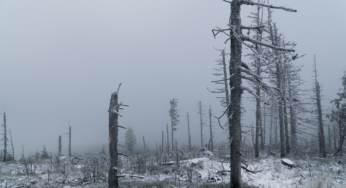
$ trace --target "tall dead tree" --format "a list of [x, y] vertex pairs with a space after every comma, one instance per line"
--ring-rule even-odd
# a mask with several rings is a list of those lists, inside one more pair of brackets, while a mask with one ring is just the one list
[[69, 142], [68, 155], [70, 158], [72, 156], [71, 147], [71, 126], [69, 126]]
[[[256, 94], [256, 113], [255, 144], [255, 158], [259, 157], [259, 136], [261, 139], [261, 148], [263, 148], [263, 134], [262, 126], [261, 105], [261, 86], [255, 84]], [[261, 54], [263, 51], [262, 46], [255, 44], [254, 49], [256, 53], [250, 54], [252, 59], [255, 61], [252, 64], [255, 70], [254, 71], [259, 78], [261, 75], [263, 64], [261, 61], [260, 57], [257, 56], [257, 54]], [[253, 19], [254, 27], [259, 27], [263, 26], [263, 7], [257, 5], [257, 9], [255, 13], [251, 13], [250, 12], [251, 16], [248, 16]], [[257, 41], [261, 42], [262, 40], [262, 31], [260, 30], [256, 30], [254, 36], [253, 36]]]
[[3, 113], [3, 120], [4, 134], [3, 139], [4, 143], [3, 158], [3, 162], [6, 162], [7, 160], [7, 140], [8, 142], [7, 134], [6, 119], [6, 113]]
[[188, 137], [189, 147], [189, 151], [191, 151], [191, 140], [190, 125], [189, 112], [187, 112], [187, 116], [188, 130]]
[[323, 125], [322, 114], [321, 98], [320, 89], [320, 85], [317, 79], [317, 71], [316, 62], [316, 58], [314, 55], [314, 78], [315, 76], [314, 85], [314, 89], [316, 97], [317, 114], [319, 130], [318, 128], [319, 135], [319, 139], [320, 153], [324, 159], [326, 157], [325, 138]]
[[[249, 70], [245, 63], [242, 62], [242, 44], [249, 46], [244, 42], [247, 41], [273, 49], [294, 52], [292, 49], [286, 49], [264, 43], [243, 35], [242, 33], [242, 29], [259, 29], [263, 27], [246, 27], [241, 25], [241, 5], [254, 5], [287, 10], [287, 11], [296, 12], [295, 10], [282, 7], [277, 7], [253, 2], [249, 0], [237, 0], [229, 1], [223, 0], [231, 4], [231, 11], [229, 27], [228, 29], [213, 29], [214, 36], [221, 32], [224, 33], [229, 30], [230, 41], [231, 47], [230, 73], [231, 77], [230, 81], [231, 95], [231, 100], [230, 105], [226, 108], [229, 126], [229, 135], [231, 147], [231, 172], [230, 177], [231, 183], [231, 187], [241, 188], [241, 137], [241, 97], [244, 90], [247, 90], [249, 93], [254, 94], [251, 90], [242, 86], [242, 79], [246, 79], [260, 85], [270, 91], [270, 88], [262, 82], [256, 74]], [[248, 75], [242, 75], [242, 72], [246, 74]]]
[[214, 146], [213, 143], [213, 136], [212, 127], [213, 129], [212, 124], [212, 110], [210, 105], [209, 112], [209, 120], [210, 134], [209, 145], [208, 143], [209, 148], [208, 149], [212, 151], [213, 151]]
[[[226, 62], [226, 54], [224, 49], [222, 50], [220, 50], [222, 59], [220, 59], [216, 60], [218, 66], [222, 66], [218, 68], [214, 68], [217, 72], [212, 75], [217, 76], [222, 76], [222, 78], [218, 80], [212, 81], [210, 81], [215, 83], [216, 84], [220, 84], [224, 86], [221, 88], [217, 88], [213, 91], [210, 91], [209, 88], [207, 88], [209, 92], [214, 93], [223, 93], [226, 95], [223, 97], [216, 97], [220, 99], [221, 106], [222, 106], [227, 109], [229, 105], [230, 101], [230, 96], [229, 94], [230, 92], [228, 88], [229, 78], [227, 78], [227, 69], [229, 69], [229, 68]], [[220, 117], [214, 117], [218, 120], [219, 126], [223, 129], [225, 128], [221, 125], [220, 120], [223, 115]], [[228, 123], [227, 121], [226, 127], [229, 128]]]
[[11, 140], [12, 151], [12, 155], [14, 161], [15, 160], [14, 151], [13, 141], [11, 133], [11, 131], [9, 131], [10, 136]]
[[201, 141], [201, 147], [204, 147], [203, 138], [203, 127], [205, 124], [203, 120], [204, 113], [203, 112], [202, 106], [203, 106], [201, 101], [198, 101], [198, 110], [197, 114], [198, 113], [200, 117], [200, 125]]
[[62, 136], [60, 135], [58, 139], [58, 155], [61, 156], [62, 146]]
[[260, 125], [262, 125], [260, 131], [261, 129], [261, 149], [263, 150], [266, 143], [266, 115], [267, 117], [266, 110], [266, 106], [270, 104], [266, 102], [264, 102], [263, 105], [263, 115], [261, 116], [263, 116], [262, 120], [263, 118], [263, 123]]
[[[283, 116], [284, 120], [285, 134], [285, 142], [286, 154], [289, 154], [290, 152], [290, 144], [288, 128], [288, 119], [287, 108], [286, 91], [286, 78], [287, 70], [286, 65], [284, 60], [283, 66], [284, 64], [283, 73], [283, 77], [282, 75], [283, 80], [283, 84], [282, 88], [283, 88], [282, 90], [284, 98], [283, 101]], [[284, 42], [283, 43], [284, 45]]]
[[162, 154], [164, 151], [164, 131], [162, 131], [162, 137], [161, 150]]
[[[167, 146], [166, 145], [167, 148], [167, 153], [171, 152], [170, 151], [169, 137], [169, 133], [168, 124], [166, 124], [167, 140], [167, 144], [166, 142]], [[172, 147], [172, 149], [173, 149], [173, 148]]]
[[216, 97], [221, 100], [220, 101], [220, 102], [223, 107], [227, 108], [230, 99], [229, 96], [228, 82], [227, 73], [227, 69], [228, 69], [226, 61], [226, 54], [224, 49], [222, 50], [218, 50], [221, 51], [221, 55], [222, 59], [220, 59], [216, 60], [218, 66], [221, 66], [218, 68], [214, 68], [214, 70], [218, 72], [212, 74], [215, 76], [221, 76], [221, 79], [213, 81], [210, 82], [214, 82], [213, 83], [222, 85], [224, 86], [220, 88], [216, 88], [215, 90], [209, 90], [209, 88], [207, 88], [209, 92], [214, 93], [225, 93], [225, 97]]
[[177, 103], [178, 103], [177, 99], [174, 99], [174, 98], [170, 101], [170, 104], [171, 106], [169, 111], [169, 115], [171, 119], [171, 134], [172, 146], [172, 150], [174, 149], [173, 144], [174, 146], [174, 141], [173, 143], [174, 137], [174, 133], [177, 129], [176, 127], [179, 121], [179, 117], [178, 112], [176, 108], [177, 108]]
[[145, 139], [143, 135], [143, 142], [144, 150], [144, 154], [146, 152], [146, 148]]
[[114, 91], [111, 96], [109, 110], [108, 109], [109, 115], [109, 142], [110, 166], [108, 174], [108, 188], [117, 188], [119, 187], [118, 180], [118, 146], [118, 128], [120, 127], [118, 123], [118, 117], [121, 116], [118, 111], [120, 110], [122, 106], [128, 106], [118, 102], [119, 90], [121, 85], [120, 83], [118, 89], [115, 93]]

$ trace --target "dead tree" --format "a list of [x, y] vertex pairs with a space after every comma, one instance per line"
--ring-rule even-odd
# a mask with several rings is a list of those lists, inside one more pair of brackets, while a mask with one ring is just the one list
[[221, 76], [222, 78], [218, 80], [212, 81], [210, 81], [216, 84], [218, 84], [225, 85], [221, 88], [217, 88], [214, 90], [210, 91], [208, 87], [208, 90], [209, 92], [214, 93], [225, 93], [225, 97], [216, 97], [220, 99], [220, 102], [223, 107], [227, 108], [230, 98], [229, 98], [228, 79], [230, 78], [227, 78], [227, 69], [228, 69], [226, 61], [226, 54], [224, 49], [222, 50], [218, 50], [221, 51], [221, 55], [222, 59], [220, 59], [216, 60], [218, 66], [220, 66], [220, 68], [214, 68], [217, 72], [212, 75], [217, 76]]
[[[286, 76], [288, 69], [287, 71], [286, 65], [284, 60], [283, 67], [283, 73], [282, 77], [283, 79], [283, 83], [282, 90], [284, 98], [283, 101], [283, 116], [284, 120], [285, 134], [285, 142], [286, 154], [289, 154], [290, 152], [290, 144], [288, 128], [288, 119], [287, 108], [286, 91], [286, 85], [287, 87], [286, 80]], [[284, 43], [283, 41], [283, 45], [284, 47]]]
[[201, 147], [204, 147], [203, 142], [203, 127], [205, 124], [203, 120], [204, 113], [203, 112], [202, 106], [203, 106], [201, 101], [199, 101], [197, 105], [198, 105], [198, 110], [197, 114], [198, 113], [200, 117], [200, 125], [201, 141]]
[[[255, 139], [255, 158], [259, 157], [259, 137], [261, 137], [261, 147], [263, 150], [263, 136], [261, 110], [261, 86], [259, 85], [255, 85], [256, 93], [257, 97], [255, 97], [256, 101], [256, 118]], [[254, 49], [256, 53], [252, 54], [250, 54], [252, 59], [255, 61], [251, 64], [255, 69], [254, 71], [257, 75], [259, 78], [261, 75], [263, 65], [264, 66], [260, 58], [255, 54], [261, 54], [263, 50], [261, 45], [255, 44]], [[253, 18], [254, 27], [259, 27], [263, 26], [263, 9], [261, 6], [257, 6], [257, 10], [255, 13], [251, 13], [250, 19], [251, 18]], [[263, 37], [262, 36], [262, 31], [260, 30], [256, 30], [255, 33], [254, 37], [257, 41], [261, 42]], [[262, 10], [262, 14], [261, 16], [261, 12]]]
[[191, 151], [191, 140], [190, 125], [189, 112], [187, 112], [187, 116], [188, 130], [188, 137], [189, 147], [189, 151]]
[[[69, 134], [68, 132], [69, 138], [69, 143], [68, 152], [68, 156], [71, 157], [72, 156], [71, 147], [71, 126], [69, 126]], [[69, 122], [68, 123], [69, 125]]]
[[11, 133], [11, 131], [9, 131], [10, 136], [11, 140], [12, 154], [13, 160], [15, 160], [14, 151], [13, 141]]
[[61, 156], [62, 146], [62, 136], [60, 135], [58, 139], [58, 155]]
[[320, 153], [324, 159], [325, 158], [326, 158], [325, 139], [323, 124], [322, 115], [321, 97], [320, 92], [320, 85], [317, 79], [317, 73], [316, 62], [316, 58], [314, 55], [314, 78], [315, 76], [314, 85], [314, 89], [316, 97], [317, 113], [318, 123], [319, 129], [318, 128], [319, 135], [319, 139]]
[[170, 102], [171, 108], [170, 106], [169, 115], [171, 119], [171, 134], [172, 146], [172, 150], [174, 149], [173, 144], [174, 146], [174, 133], [177, 129], [176, 127], [179, 122], [179, 117], [178, 112], [176, 108], [177, 108], [177, 103], [178, 103], [177, 99], [175, 99], [173, 98]]
[[4, 143], [3, 158], [3, 162], [6, 162], [7, 160], [7, 144], [8, 146], [7, 141], [8, 141], [7, 134], [6, 119], [6, 113], [3, 113], [3, 123], [4, 121], [3, 125], [4, 129], [4, 134], [3, 139]]
[[143, 142], [144, 150], [144, 154], [146, 152], [146, 148], [145, 139], [143, 135]]
[[164, 150], [164, 131], [162, 131], [162, 138], [161, 151], [163, 154]]
[[[166, 124], [167, 140], [167, 144], [166, 142], [167, 146], [166, 145], [167, 148], [167, 153], [171, 152], [170, 151], [169, 137], [168, 126], [168, 124]], [[173, 148], [172, 147], [172, 149], [173, 149]]]
[[119, 110], [122, 109], [122, 106], [128, 106], [121, 103], [118, 103], [118, 99], [119, 91], [121, 85], [120, 83], [118, 89], [115, 93], [114, 91], [111, 96], [109, 110], [108, 109], [109, 115], [109, 142], [110, 166], [108, 174], [108, 188], [117, 188], [119, 187], [118, 180], [118, 154], [119, 156], [117, 145], [118, 147], [118, 130], [119, 126], [118, 121], [118, 117], [122, 115], [119, 114]]
[[[220, 59], [216, 60], [218, 66], [221, 66], [221, 68], [214, 68], [217, 72], [212, 75], [217, 76], [222, 76], [222, 78], [220, 80], [210, 81], [213, 82], [216, 84], [220, 84], [225, 86], [222, 88], [216, 88], [216, 90], [212, 91], [209, 90], [209, 88], [207, 88], [209, 92], [214, 93], [225, 93], [225, 97], [216, 97], [222, 100], [220, 100], [221, 106], [222, 106], [226, 108], [229, 106], [230, 100], [230, 96], [229, 94], [230, 92], [228, 88], [228, 81], [229, 83], [227, 76], [227, 69], [230, 67], [227, 67], [226, 58], [226, 54], [224, 48], [221, 52], [222, 59]], [[223, 129], [225, 128], [219, 123], [222, 116], [220, 117], [214, 117], [218, 120], [219, 126]]]
[[[221, 32], [224, 33], [230, 36], [231, 51], [230, 70], [231, 80], [230, 78], [231, 98], [230, 105], [226, 108], [228, 121], [230, 127], [229, 130], [229, 134], [231, 149], [231, 174], [230, 172], [231, 187], [241, 188], [241, 140], [242, 136], [241, 127], [241, 97], [244, 90], [247, 90], [249, 93], [254, 94], [251, 90], [242, 86], [242, 79], [245, 79], [260, 85], [268, 91], [270, 87], [263, 83], [256, 74], [249, 70], [245, 63], [242, 62], [242, 44], [249, 46], [244, 42], [246, 41], [277, 50], [289, 51], [294, 52], [292, 49], [286, 49], [264, 43], [243, 35], [242, 33], [242, 29], [259, 29], [263, 27], [244, 27], [241, 23], [241, 5], [254, 5], [267, 7], [281, 9], [288, 11], [297, 12], [294, 10], [283, 7], [279, 7], [257, 3], [247, 0], [235, 0], [231, 1], [223, 0], [231, 4], [231, 11], [229, 27], [228, 29], [217, 29], [213, 30], [214, 36]], [[245, 72], [245, 76], [241, 74]], [[226, 31], [231, 33], [227, 34]]]
[[213, 151], [214, 146], [213, 143], [213, 139], [212, 124], [212, 110], [210, 105], [209, 112], [209, 121], [210, 133], [210, 137], [208, 147], [209, 145], [208, 149], [212, 151]]

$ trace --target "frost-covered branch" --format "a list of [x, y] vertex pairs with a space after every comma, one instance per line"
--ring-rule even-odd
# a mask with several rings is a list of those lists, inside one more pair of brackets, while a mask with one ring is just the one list
[[254, 77], [259, 83], [261, 79], [262, 81], [262, 77], [253, 72], [249, 69], [245, 69], [241, 68], [240, 70], [245, 73], [247, 73], [247, 74], [252, 76], [253, 77]]
[[246, 90], [246, 91], [254, 96], [261, 101], [262, 101], [261, 97], [257, 95], [250, 89], [246, 87], [242, 87], [244, 86], [240, 87], [243, 89], [241, 90]]
[[254, 30], [258, 30], [258, 31], [261, 35], [262, 31], [262, 29], [267, 26], [263, 25], [259, 25], [261, 26], [241, 26], [241, 29], [246, 29], [251, 30], [249, 29]]
[[256, 3], [250, 0], [243, 0], [239, 2], [242, 4], [254, 6], [253, 5], [261, 6], [269, 8], [277, 9], [281, 9], [289, 12], [297, 12], [297, 10], [289, 8], [283, 7], [284, 6], [279, 7], [279, 6], [268, 5], [261, 3]]
[[122, 116], [114, 109], [113, 108], [112, 112], [120, 116], [121, 118]]
[[[225, 31], [229, 31], [232, 29], [226, 29], [216, 28], [218, 29], [213, 29], [212, 32], [215, 39], [217, 35], [221, 32], [229, 36], [231, 36], [229, 34], [225, 33]], [[217, 33], [214, 33], [215, 32]]]
[[241, 38], [242, 40], [251, 42], [255, 44], [263, 46], [277, 50], [282, 51], [295, 52], [295, 50], [293, 49], [288, 49], [282, 48], [268, 44], [255, 40], [249, 37], [245, 36], [242, 35]]

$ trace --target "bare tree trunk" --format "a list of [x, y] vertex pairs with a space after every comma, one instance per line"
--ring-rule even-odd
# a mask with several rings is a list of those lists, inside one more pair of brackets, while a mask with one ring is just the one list
[[60, 134], [58, 141], [58, 145], [59, 143], [58, 148], [58, 155], [61, 156], [62, 145], [61, 144], [62, 140], [62, 136]]
[[333, 133], [334, 141], [334, 148], [336, 151], [337, 147], [336, 143], [337, 143], [336, 139], [336, 135], [335, 126], [333, 126], [333, 130], [334, 134]]
[[317, 80], [317, 76], [316, 59], [314, 55], [315, 76], [315, 83], [316, 95], [317, 111], [318, 115], [319, 131], [320, 135], [319, 139], [320, 145], [320, 154], [321, 154], [323, 158], [327, 158], [326, 157], [325, 140], [323, 124], [322, 115], [321, 99], [320, 92], [320, 85], [318, 81]]
[[[260, 104], [260, 99], [256, 99], [256, 117], [255, 138], [255, 158], [258, 158], [259, 156], [259, 132], [261, 121]], [[260, 95], [260, 89], [258, 86], [256, 93], [258, 95]]]
[[11, 140], [12, 152], [13, 160], [15, 160], [14, 151], [13, 141], [11, 133], [11, 131], [9, 131]]
[[265, 106], [266, 108], [266, 103], [264, 103], [263, 108], [263, 121], [262, 125], [263, 129], [261, 128], [262, 131], [261, 132], [262, 139], [261, 144], [261, 149], [264, 150], [264, 146], [266, 142], [266, 110]]
[[231, 3], [231, 12], [230, 21], [234, 31], [231, 31], [231, 50], [230, 71], [230, 75], [234, 74], [231, 80], [230, 78], [231, 98], [231, 103], [230, 110], [228, 110], [228, 122], [230, 127], [229, 130], [229, 137], [231, 140], [231, 155], [230, 159], [231, 165], [231, 172], [230, 177], [231, 183], [231, 187], [240, 188], [242, 187], [241, 182], [241, 137], [241, 102], [242, 90], [241, 86], [242, 82], [241, 77], [241, 72], [240, 65], [241, 67], [242, 47], [242, 43], [238, 40], [236, 35], [240, 36], [242, 35], [241, 28], [241, 17], [240, 13], [241, 9], [241, 5], [239, 0], [233, 0]]
[[270, 133], [269, 142], [271, 146], [272, 144], [272, 136], [273, 122], [274, 122], [273, 120], [274, 116], [273, 118], [274, 110], [274, 99], [272, 96], [271, 103], [271, 108], [270, 106], [271, 111], [270, 114], [271, 112], [270, 117]]
[[203, 147], [203, 126], [202, 111], [202, 103], [200, 100], [198, 103], [199, 109], [198, 113], [200, 116], [200, 129], [201, 131], [200, 130], [201, 136], [201, 147]]
[[271, 112], [270, 117], [270, 129], [269, 140], [269, 144], [272, 145], [272, 134], [273, 120], [273, 113], [272, 108], [273, 110], [272, 105], [271, 103], [271, 110], [270, 114]]
[[173, 127], [173, 119], [171, 116], [171, 141], [172, 147], [172, 151], [174, 151], [174, 145], [173, 136], [174, 132]]
[[23, 161], [24, 157], [24, 147], [22, 143], [22, 156], [21, 158]]
[[[290, 116], [291, 134], [291, 147], [293, 151], [296, 151], [297, 147], [297, 140], [296, 123], [296, 115], [295, 110], [292, 103], [291, 105], [290, 103], [289, 107], [290, 111]], [[291, 81], [291, 75], [292, 74], [288, 73], [288, 91], [290, 100], [292, 101], [293, 97]]]
[[188, 128], [188, 135], [189, 147], [189, 151], [191, 151], [191, 139], [190, 128], [189, 113], [190, 112], [187, 112], [187, 116]]
[[144, 154], [146, 152], [146, 148], [145, 139], [143, 135], [143, 140], [144, 150]]
[[68, 155], [71, 156], [72, 155], [71, 152], [71, 126], [69, 126], [69, 146]]
[[[167, 146], [167, 153], [171, 152], [170, 151], [169, 138], [168, 125], [169, 124], [166, 124], [167, 138], [167, 144], [166, 142]], [[172, 149], [173, 149], [173, 148], [172, 147]]]
[[161, 150], [163, 154], [164, 151], [164, 131], [162, 131], [162, 141]]
[[328, 144], [329, 150], [328, 148], [329, 152], [331, 148], [331, 135], [330, 124], [328, 124]]
[[[282, 158], [286, 156], [285, 145], [285, 135], [283, 117], [283, 100], [280, 96], [280, 98], [278, 102], [279, 121], [280, 135], [280, 148], [281, 152], [280, 157]], [[277, 87], [281, 92], [282, 90], [282, 70], [281, 59], [280, 59], [276, 61], [276, 81]], [[280, 40], [278, 37], [278, 36], [275, 24], [274, 25], [274, 34], [273, 36], [273, 32], [271, 32], [273, 44], [275, 46], [279, 46]], [[276, 51], [274, 52], [277, 54], [278, 54]]]
[[6, 159], [7, 155], [7, 135], [6, 120], [6, 113], [3, 114], [3, 118], [4, 124], [3, 123], [4, 131], [4, 135], [3, 139], [4, 143], [3, 160], [3, 162], [6, 162], [7, 158]]
[[[278, 113], [275, 111], [274, 121], [275, 127], [275, 145], [278, 145]], [[275, 109], [276, 111], [278, 109], [275, 103]]]
[[[290, 142], [288, 128], [287, 105], [286, 107], [287, 103], [285, 97], [283, 100], [283, 106], [284, 118], [285, 134], [286, 150], [286, 154], [289, 154], [290, 152]], [[282, 89], [283, 93], [283, 96], [286, 96], [286, 74], [287, 70], [288, 69], [284, 68], [283, 77], [283, 85]]]
[[213, 139], [212, 124], [212, 110], [210, 105], [209, 114], [210, 128], [210, 150], [213, 151]]
[[[259, 136], [261, 136], [261, 148], [263, 148], [263, 139], [261, 121], [261, 100], [258, 98], [256, 98], [256, 129], [255, 135], [256, 133], [255, 146], [255, 157], [258, 158], [259, 156]], [[257, 75], [260, 76], [261, 76], [261, 63], [259, 58], [256, 58], [255, 61], [254, 65], [255, 65]], [[261, 7], [259, 6], [257, 6], [256, 19], [255, 17], [256, 26], [258, 26], [262, 25], [262, 24], [260, 20], [260, 13]], [[261, 32], [257, 31], [256, 38], [257, 41], [261, 41], [262, 39], [262, 37]], [[260, 97], [261, 95], [261, 90], [260, 86], [256, 86], [256, 95]], [[255, 48], [257, 52], [260, 52], [260, 48], [256, 43]]]
[[110, 162], [110, 166], [108, 176], [108, 188], [117, 188], [119, 187], [118, 180], [118, 147], [117, 149], [118, 141], [118, 113], [119, 115], [118, 93], [114, 92], [111, 96], [109, 110], [109, 146]]

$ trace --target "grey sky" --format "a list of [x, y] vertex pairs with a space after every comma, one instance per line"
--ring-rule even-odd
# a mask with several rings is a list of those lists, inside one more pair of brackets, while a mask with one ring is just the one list
[[[68, 120], [72, 127], [73, 150], [78, 152], [90, 148], [101, 150], [103, 144], [108, 144], [108, 106], [111, 93], [117, 89], [119, 83], [123, 82], [119, 100], [131, 106], [123, 111], [120, 126], [132, 126], [137, 137], [138, 146], [142, 146], [141, 138], [145, 135], [147, 143], [152, 144], [161, 139], [161, 134], [169, 120], [169, 100], [177, 98], [181, 116], [177, 134], [179, 143], [187, 141], [186, 112], [190, 111], [194, 145], [199, 145], [199, 130], [196, 109], [196, 101], [201, 100], [207, 107], [211, 105], [218, 116], [222, 111], [215, 94], [209, 93], [206, 88], [216, 87], [209, 81], [215, 79], [212, 75], [219, 53], [212, 47], [229, 50], [229, 43], [224, 44], [225, 36], [219, 36], [215, 40], [210, 31], [216, 27], [226, 27], [230, 13], [229, 5], [219, 0], [183, 0], [169, 1], [147, 0], [143, 1], [123, 0], [112, 1], [78, 0], [61, 0], [57, 1], [35, 0], [1, 0], [0, 7], [0, 110], [8, 114], [8, 128], [12, 131], [16, 155], [20, 154], [22, 143], [25, 147], [25, 153], [34, 152], [45, 144], [48, 150], [56, 153], [58, 136], [63, 135], [63, 151], [67, 151], [67, 144]], [[272, 0], [271, 3], [297, 9], [298, 13], [291, 13], [279, 10], [274, 11], [273, 20], [277, 23], [281, 33], [285, 34], [287, 40], [297, 42], [296, 52], [307, 55], [295, 63], [303, 66], [302, 78], [308, 81], [304, 86], [311, 88], [311, 67], [313, 55], [317, 56], [319, 79], [324, 89], [323, 93], [326, 99], [334, 99], [341, 84], [340, 79], [345, 68], [345, 36], [346, 30], [344, 9], [346, 1], [336, 0], [332, 3], [323, 1], [299, 0], [286, 1], [282, 0]], [[248, 124], [254, 121], [253, 108], [254, 104], [246, 103], [247, 113], [243, 123]], [[256, 7], [243, 6], [243, 25], [249, 25], [249, 12], [254, 11]], [[215, 126], [218, 141], [227, 139], [219, 127]], [[329, 107], [329, 100], [323, 102], [325, 108]], [[209, 138], [207, 130], [204, 135]]]

